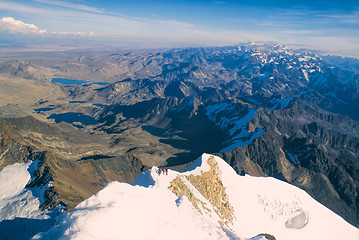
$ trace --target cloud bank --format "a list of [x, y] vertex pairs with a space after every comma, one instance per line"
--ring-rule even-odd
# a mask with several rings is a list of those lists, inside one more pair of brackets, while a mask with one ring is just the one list
[[41, 29], [35, 25], [30, 23], [24, 23], [23, 21], [14, 19], [13, 17], [2, 17], [0, 20], [0, 33], [1, 31], [8, 32], [14, 34], [40, 34], [43, 36], [49, 36], [53, 35], [58, 36], [94, 36], [94, 32], [93, 31], [85, 32], [68, 32], [64, 31], [54, 32], [49, 32], [45, 29]]
[[2, 17], [4, 18], [0, 19], [0, 30], [6, 31], [11, 33], [15, 33], [30, 34], [28, 33], [42, 34], [46, 32], [46, 30], [44, 29], [40, 29], [40, 28], [33, 24], [25, 23], [19, 20], [17, 20], [11, 17]]

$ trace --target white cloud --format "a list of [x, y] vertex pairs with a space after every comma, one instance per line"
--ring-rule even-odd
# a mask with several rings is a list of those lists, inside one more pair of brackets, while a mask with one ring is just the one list
[[320, 14], [316, 16], [329, 20], [327, 21], [338, 22], [348, 24], [359, 24], [359, 11], [354, 11], [349, 13], [335, 14], [330, 15], [328, 14]]
[[92, 12], [101, 13], [105, 10], [104, 9], [100, 9], [93, 7], [88, 6], [83, 4], [76, 4], [64, 1], [50, 0], [52, 1], [46, 0], [33, 0], [33, 1], [45, 4], [59, 6], [74, 9], [86, 11]]
[[194, 26], [194, 24], [186, 22], [182, 22], [175, 20], [150, 20], [149, 18], [148, 22], [150, 22], [161, 25], [173, 27], [180, 28], [190, 28]]
[[0, 21], [0, 31], [4, 31], [12, 33], [30, 34], [29, 33], [41, 34], [44, 36], [56, 35], [61, 36], [93, 36], [94, 32], [93, 31], [85, 32], [77, 31], [79, 32], [69, 32], [65, 31], [55, 32], [48, 32], [44, 29], [40, 29], [40, 28], [33, 24], [25, 23], [20, 20], [17, 20], [11, 17], [3, 17]]
[[58, 35], [62, 35], [77, 36], [94, 36], [94, 32], [92, 31], [88, 32], [53, 32], [53, 34]]
[[[194, 24], [171, 19], [147, 18], [132, 16], [128, 16], [121, 14], [108, 12], [102, 9], [93, 8], [85, 5], [75, 4], [71, 4], [67, 2], [54, 0], [55, 1], [45, 0], [33, 0], [39, 2], [44, 3], [46, 2], [48, 6], [31, 6], [27, 4], [21, 4], [4, 0], [0, 0], [0, 10], [15, 12], [23, 14], [29, 14], [37, 16], [37, 18], [45, 18], [49, 20], [53, 20], [66, 22], [71, 21], [75, 21], [79, 23], [84, 23], [97, 25], [101, 23], [110, 26], [118, 26], [128, 28], [142, 28], [146, 26], [185, 28], [190, 28], [194, 26]], [[59, 6], [59, 4], [66, 5], [67, 9], [62, 9], [54, 6]]]
[[14, 33], [21, 33], [26, 34], [31, 33], [42, 34], [46, 32], [46, 31], [47, 30], [38, 28], [37, 26], [33, 24], [25, 23], [19, 20], [17, 20], [11, 17], [2, 17], [4, 18], [0, 19], [0, 30], [9, 31], [7, 32]]

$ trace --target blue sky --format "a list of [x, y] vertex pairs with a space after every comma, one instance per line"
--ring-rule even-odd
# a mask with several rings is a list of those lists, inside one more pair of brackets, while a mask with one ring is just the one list
[[160, 0], [133, 0], [129, 1], [99, 0], [0, 0], [0, 46], [24, 46], [36, 48], [78, 48], [90, 47], [94, 48], [119, 47], [173, 47], [196, 46], [231, 45], [249, 41], [277, 41], [291, 46], [309, 48], [327, 51], [337, 54], [348, 56], [359, 57], [359, 0], [347, 0], [337, 1], [329, 0], [294, 0], [290, 1], [276, 0], [225, 0], [211, 1], [189, 0], [166, 1]]

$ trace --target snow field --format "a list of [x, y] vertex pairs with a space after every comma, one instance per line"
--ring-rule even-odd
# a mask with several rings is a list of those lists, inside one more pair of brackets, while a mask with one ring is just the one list
[[[359, 230], [345, 221], [339, 216], [313, 199], [304, 191], [292, 185], [270, 177], [264, 177], [238, 176], [232, 168], [219, 157], [215, 157], [219, 165], [222, 172], [222, 180], [230, 199], [230, 201], [235, 210], [236, 218], [234, 225], [234, 233], [245, 238], [253, 237], [259, 233], [268, 233], [275, 236], [277, 240], [284, 240], [289, 239], [293, 240], [312, 239], [359, 239]], [[305, 214], [304, 221], [302, 216], [300, 220], [296, 219], [296, 225], [299, 229], [286, 227], [286, 222], [301, 214]], [[202, 159], [210, 156], [203, 154]]]
[[31, 179], [31, 173], [36, 169], [38, 164], [38, 160], [34, 161], [35, 162], [29, 161], [26, 163], [16, 163], [12, 165], [6, 166], [0, 173], [0, 221], [5, 220], [10, 220], [16, 218], [21, 218], [44, 219], [48, 218], [45, 212], [39, 210], [40, 200], [36, 197], [33, 194], [31, 190], [24, 188]]
[[[261, 233], [267, 233], [275, 236], [277, 240], [330, 239], [338, 239], [355, 240], [359, 239], [359, 230], [346, 222], [341, 218], [314, 200], [305, 192], [291, 185], [272, 178], [244, 176], [238, 176], [232, 168], [220, 158], [203, 153], [184, 173], [169, 170], [168, 175], [158, 174], [158, 168], [154, 167], [139, 176], [132, 185], [116, 182], [110, 182], [104, 189], [80, 204], [55, 227], [45, 233], [38, 234], [34, 239], [106, 239], [199, 239], [249, 239]], [[233, 224], [228, 229], [221, 227], [210, 203], [186, 179], [186, 175], [198, 175], [209, 170], [211, 166], [206, 162], [210, 157], [214, 158], [218, 165], [221, 179], [230, 203], [233, 207], [235, 218]], [[178, 197], [168, 188], [170, 184], [178, 175], [196, 198], [204, 202], [210, 211], [202, 211], [202, 215], [185, 196]], [[254, 239], [264, 239], [262, 236]]]
[[169, 171], [168, 175], [158, 175], [158, 169], [155, 167], [140, 176], [136, 181], [149, 186], [147, 187], [116, 182], [109, 183], [107, 187], [93, 196], [77, 206], [61, 224], [52, 230], [44, 234], [37, 235], [34, 239], [128, 239], [204, 239], [229, 239], [223, 231], [218, 227], [218, 223], [204, 217], [196, 211], [186, 197], [179, 198], [167, 189], [171, 181], [179, 174], [177, 172]]

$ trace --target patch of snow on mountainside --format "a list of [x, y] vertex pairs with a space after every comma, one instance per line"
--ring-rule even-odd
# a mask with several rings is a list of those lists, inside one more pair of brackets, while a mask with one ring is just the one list
[[268, 108], [270, 111], [279, 110], [286, 108], [288, 105], [293, 99], [293, 97], [287, 97], [289, 98], [277, 99], [275, 98], [270, 101], [270, 102], [274, 105]]
[[[2, 156], [6, 156], [5, 155], [9, 150], [11, 146], [9, 148], [3, 152], [0, 156], [0, 160], [4, 157]], [[1, 139], [0, 138], [0, 140], [1, 140]]]
[[231, 138], [231, 141], [228, 142], [229, 145], [220, 151], [223, 152], [230, 151], [238, 147], [247, 145], [251, 143], [254, 139], [258, 137], [263, 133], [263, 129], [256, 129], [253, 131], [247, 131], [246, 128], [247, 124], [253, 119], [258, 109], [250, 108], [245, 108], [238, 106], [232, 102], [223, 102], [210, 105], [206, 106], [206, 114], [210, 120], [211, 120], [218, 126], [222, 129], [226, 131]]
[[300, 165], [300, 162], [296, 154], [292, 154], [287, 151], [285, 151], [287, 154], [292, 163], [299, 165]]
[[56, 226], [47, 232], [36, 235], [33, 239], [183, 239], [269, 239], [273, 236], [278, 240], [324, 239], [329, 240], [339, 239], [354, 240], [359, 239], [359, 230], [351, 225], [322, 205], [317, 202], [302, 190], [287, 183], [268, 177], [239, 176], [228, 164], [218, 157], [211, 155], [203, 154], [183, 173], [169, 170], [167, 174], [154, 167], [139, 176], [132, 185], [124, 183], [114, 182], [109, 183], [104, 189], [80, 204]]
[[[237, 136], [242, 136], [244, 137], [233, 138], [233, 140], [234, 140], [232, 144], [219, 151], [221, 152], [225, 152], [233, 150], [239, 147], [245, 146], [251, 144], [253, 140], [257, 138], [264, 133], [262, 128], [259, 129], [254, 130], [256, 131], [251, 132], [245, 131], [247, 130], [242, 129], [242, 132]], [[240, 134], [243, 132], [244, 132], [244, 134]]]
[[49, 218], [44, 212], [39, 210], [40, 200], [36, 197], [33, 194], [31, 190], [24, 188], [31, 179], [31, 174], [37, 167], [39, 160], [33, 161], [35, 162], [30, 161], [27, 163], [16, 163], [12, 165], [6, 166], [0, 173], [0, 221], [13, 219], [19, 217], [25, 218], [40, 219]]
[[46, 231], [51, 228], [55, 222], [55, 218], [64, 212], [63, 206], [57, 206], [51, 210], [41, 210], [40, 208], [41, 204], [45, 202], [45, 191], [52, 187], [52, 182], [48, 182], [41, 185], [29, 187], [28, 184], [35, 179], [34, 173], [41, 164], [40, 160], [37, 160], [24, 163], [14, 163], [16, 164], [6, 166], [0, 173], [0, 239], [10, 239], [27, 240], [39, 232]]

